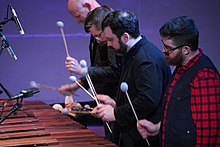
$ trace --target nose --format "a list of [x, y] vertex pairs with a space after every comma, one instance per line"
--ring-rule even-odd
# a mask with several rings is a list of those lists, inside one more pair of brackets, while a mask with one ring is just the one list
[[107, 41], [107, 46], [112, 46], [112, 43], [109, 41]]
[[163, 47], [162, 51], [165, 56], [169, 56], [169, 54]]
[[103, 41], [100, 39], [96, 39], [97, 43], [99, 43]]
[[167, 54], [167, 51], [165, 47], [163, 47], [162, 50], [163, 53], [166, 54]]
[[166, 52], [166, 50], [164, 46], [162, 48], [162, 52]]

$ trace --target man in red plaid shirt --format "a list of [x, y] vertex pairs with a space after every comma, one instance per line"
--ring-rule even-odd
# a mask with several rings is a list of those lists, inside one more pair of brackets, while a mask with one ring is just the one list
[[220, 146], [220, 75], [216, 68], [208, 57], [203, 54], [202, 50], [198, 48], [199, 32], [193, 20], [187, 16], [182, 16], [173, 19], [163, 25], [160, 29], [160, 33], [164, 47], [163, 52], [166, 58], [168, 64], [176, 66], [171, 80], [170, 81], [164, 100], [164, 105], [163, 118], [161, 122], [154, 124], [147, 120], [142, 120], [138, 121], [137, 126], [139, 132], [143, 138], [147, 138], [147, 136], [153, 136], [161, 132], [161, 147], [205, 147], [203, 146], [215, 147]]

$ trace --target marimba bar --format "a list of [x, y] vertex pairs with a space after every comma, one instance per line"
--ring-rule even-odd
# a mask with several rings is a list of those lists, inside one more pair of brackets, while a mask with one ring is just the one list
[[[82, 125], [74, 121], [68, 117], [53, 109], [48, 105], [40, 101], [29, 102], [25, 101], [20, 111], [19, 109], [16, 114], [13, 114], [3, 122], [0, 126], [0, 146], [9, 147], [20, 147], [18, 146], [27, 147], [36, 146], [43, 147], [41, 146], [56, 147], [116, 147], [116, 145], [107, 140], [100, 136], [99, 136], [92, 131], [87, 129]], [[3, 116], [12, 108], [6, 107]]]

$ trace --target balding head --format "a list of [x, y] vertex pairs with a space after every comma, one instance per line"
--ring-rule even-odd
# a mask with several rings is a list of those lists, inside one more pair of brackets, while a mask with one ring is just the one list
[[86, 17], [88, 13], [89, 12], [94, 9], [98, 7], [100, 7], [100, 5], [95, 1], [97, 0], [68, 0], [68, 10], [71, 15], [75, 18], [78, 23], [84, 23]]

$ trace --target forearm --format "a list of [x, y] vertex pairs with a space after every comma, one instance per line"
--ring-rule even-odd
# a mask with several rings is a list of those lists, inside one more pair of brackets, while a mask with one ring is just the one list
[[104, 66], [102, 67], [90, 67], [88, 68], [88, 72], [92, 80], [95, 82], [105, 81], [105, 83], [111, 83], [119, 81], [119, 73], [118, 69], [111, 66]]

